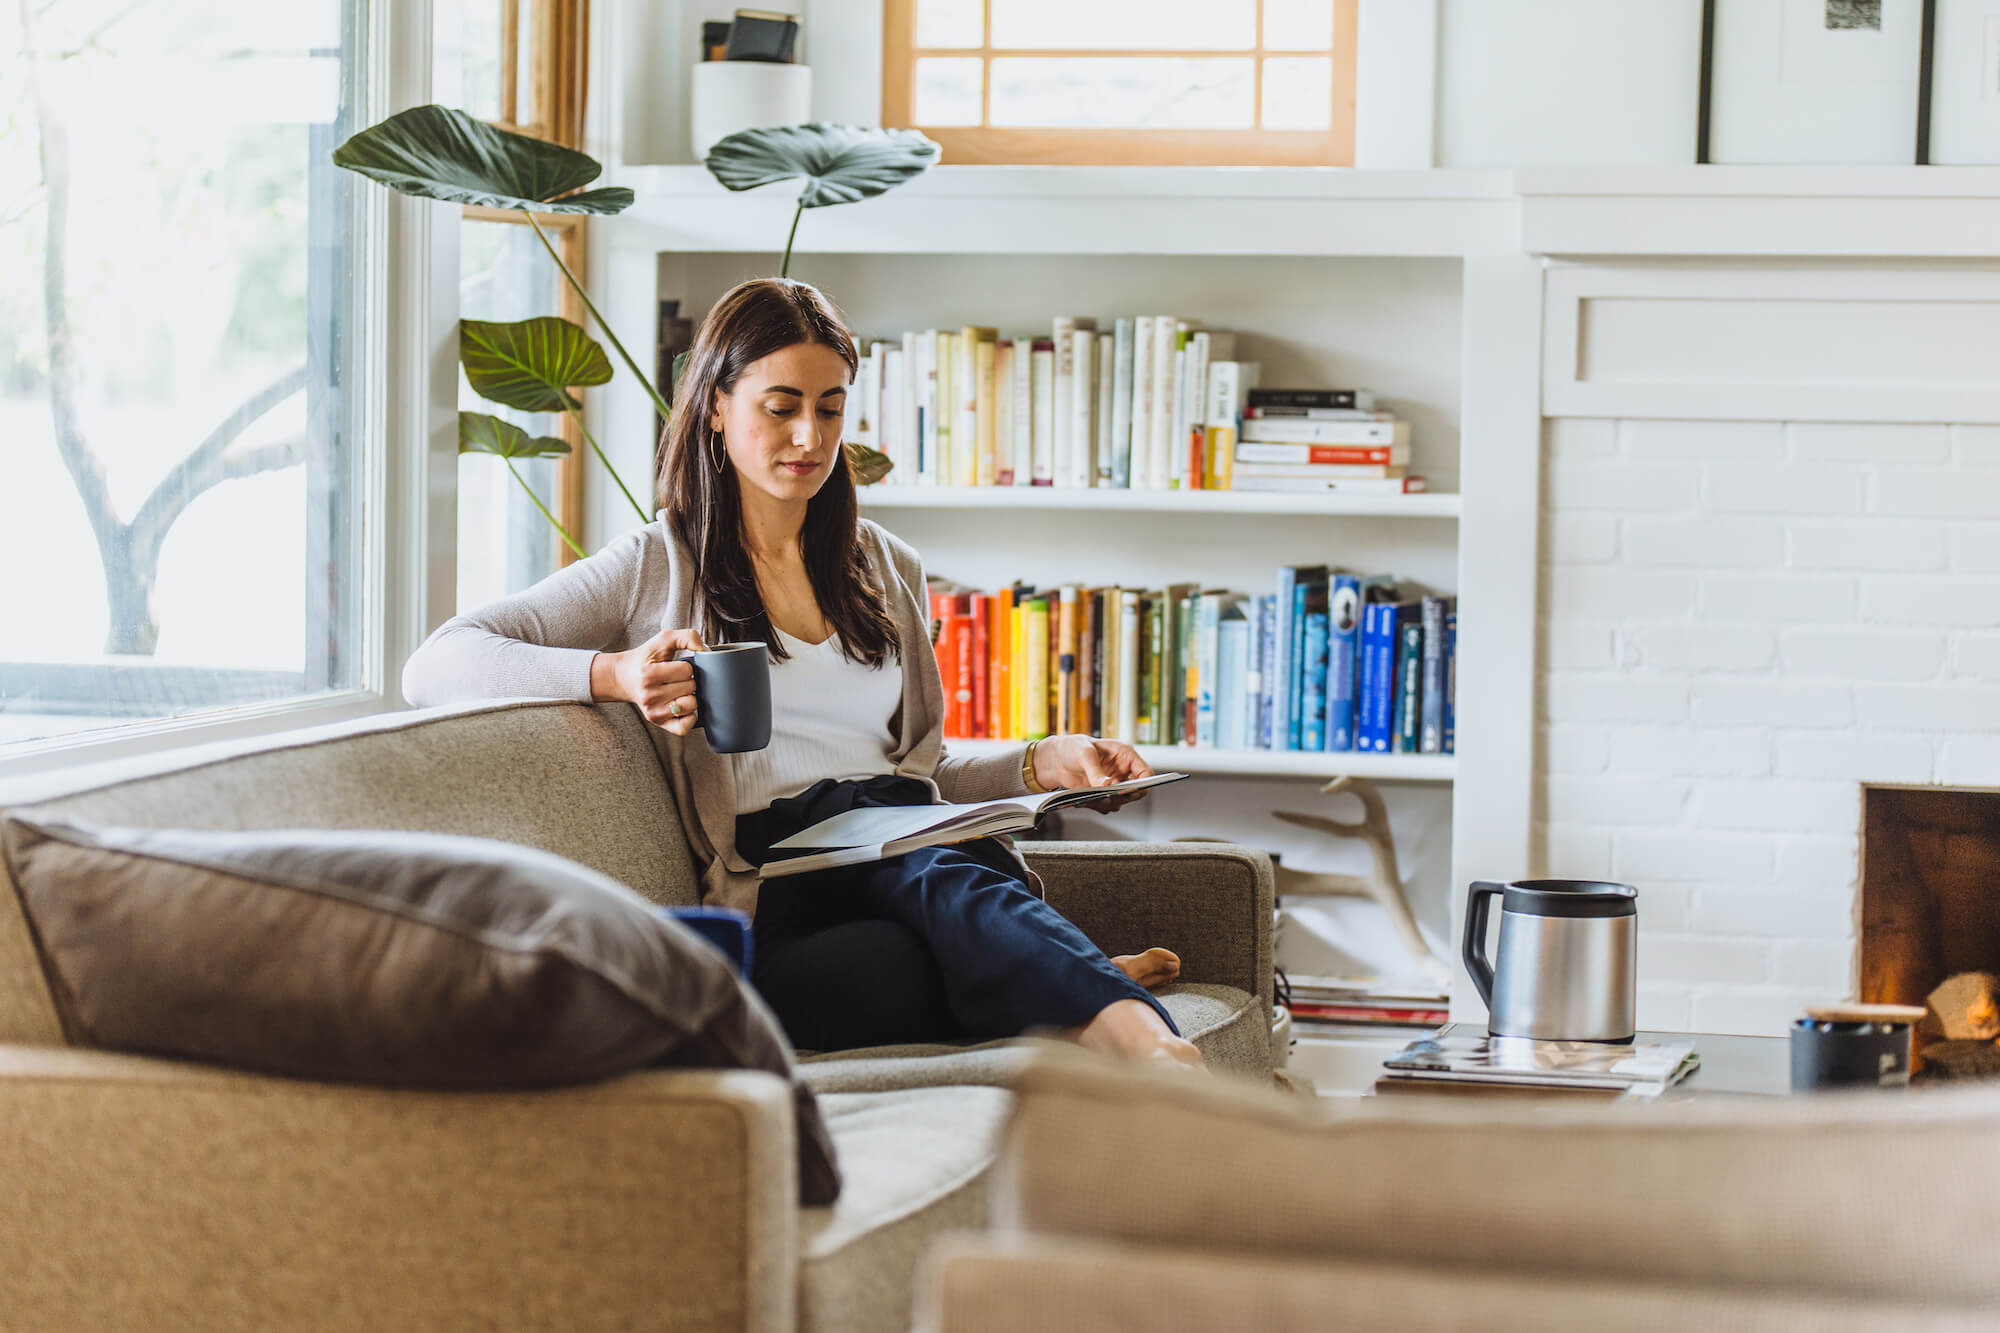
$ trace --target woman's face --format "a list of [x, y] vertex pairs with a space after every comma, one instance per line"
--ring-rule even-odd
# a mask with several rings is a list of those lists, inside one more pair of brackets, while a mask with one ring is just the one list
[[782, 349], [748, 365], [732, 392], [719, 394], [710, 425], [722, 434], [727, 454], [743, 484], [782, 501], [808, 501], [821, 489], [839, 455], [849, 372], [846, 361], [830, 347], [802, 342]]

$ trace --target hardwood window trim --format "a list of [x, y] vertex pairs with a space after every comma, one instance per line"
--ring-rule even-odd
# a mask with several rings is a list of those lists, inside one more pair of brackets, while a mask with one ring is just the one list
[[[919, 129], [941, 145], [943, 163], [971, 164], [1352, 166], [1355, 122], [1355, 61], [1359, 0], [1333, 0], [1332, 93], [1329, 127], [1325, 130], [1098, 129], [990, 127], [991, 62], [994, 57], [1225, 57], [1253, 59], [1252, 115], [1261, 119], [1263, 60], [1316, 55], [1312, 52], [1268, 50], [1261, 46], [1262, 0], [1257, 0], [1260, 46], [1239, 51], [1191, 50], [998, 49], [991, 45], [991, 7], [986, 8], [981, 46], [958, 48], [918, 48], [915, 41], [917, 0], [884, 0], [882, 116], [884, 126]], [[930, 126], [917, 123], [914, 116], [914, 74], [919, 56], [978, 58], [982, 61], [981, 126]]]

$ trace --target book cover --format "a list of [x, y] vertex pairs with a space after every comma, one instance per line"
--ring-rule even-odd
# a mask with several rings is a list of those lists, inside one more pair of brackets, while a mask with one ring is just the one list
[[1288, 418], [1249, 418], [1242, 423], [1241, 440], [1246, 443], [1296, 443], [1326, 445], [1374, 446], [1407, 446], [1410, 441], [1410, 424], [1404, 421], [1319, 421]]
[[1490, 1036], [1483, 1024], [1451, 1023], [1384, 1060], [1387, 1076], [1521, 1084], [1534, 1086], [1624, 1089], [1633, 1097], [1654, 1096], [1682, 1079], [1699, 1066], [1700, 1058], [1692, 1041], [1610, 1043], [1555, 1041]]
[[1207, 375], [1213, 336], [1210, 331], [1196, 327], [1188, 332], [1184, 357], [1185, 363], [1180, 432], [1175, 443], [1184, 458], [1183, 468], [1187, 489], [1203, 489], [1206, 472], [1206, 435], [1203, 426], [1206, 405]]
[[1285, 444], [1281, 443], [1238, 443], [1233, 451], [1236, 462], [1290, 465], [1347, 465], [1366, 464], [1407, 466], [1411, 451], [1405, 446]]
[[1078, 729], [1092, 736], [1104, 736], [1100, 701], [1102, 661], [1100, 639], [1100, 620], [1102, 613], [1102, 589], [1085, 588], [1080, 591], [1078, 601]]
[[1257, 747], [1267, 749], [1277, 748], [1274, 743], [1277, 739], [1275, 723], [1277, 694], [1279, 629], [1276, 594], [1266, 594], [1259, 597], [1260, 614], [1259, 621], [1261, 675], [1257, 706]]
[[918, 383], [921, 365], [918, 349], [919, 331], [909, 330], [904, 333], [901, 347], [899, 400], [902, 417], [899, 438], [899, 450], [895, 456], [897, 465], [891, 474], [891, 480], [900, 485], [916, 484], [920, 467], [920, 429]]
[[1113, 424], [1114, 406], [1112, 382], [1114, 373], [1115, 335], [1109, 332], [1100, 332], [1095, 335], [1093, 401], [1097, 407], [1094, 429], [1096, 460], [1095, 486], [1102, 487], [1113, 486]]
[[1054, 347], [1051, 341], [1038, 339], [1033, 341], [1031, 353], [1032, 377], [1032, 485], [1052, 486], [1054, 477]]
[[1305, 654], [1305, 618], [1314, 611], [1325, 612], [1328, 571], [1326, 565], [1296, 567], [1292, 607], [1287, 627], [1291, 638], [1288, 652], [1287, 711], [1285, 722], [1286, 749], [1297, 750], [1303, 748], [1303, 715], [1304, 695], [1307, 685]]
[[971, 347], [971, 355], [960, 362], [971, 374], [963, 394], [964, 408], [962, 415], [975, 442], [973, 475], [970, 484], [989, 486], [996, 484], [998, 465], [996, 426], [996, 349], [997, 329], [969, 326], [961, 331]]
[[938, 485], [941, 481], [938, 464], [939, 435], [937, 410], [939, 387], [938, 376], [939, 330], [931, 329], [921, 333], [918, 343], [919, 364], [916, 374], [918, 395], [919, 433], [918, 475], [920, 484]]
[[1234, 475], [1240, 479], [1281, 478], [1311, 483], [1330, 480], [1375, 479], [1402, 479], [1406, 474], [1406, 468], [1400, 465], [1358, 463], [1342, 464], [1298, 464], [1245, 461], [1239, 457], [1234, 466]]
[[1128, 488], [1132, 485], [1133, 373], [1134, 319], [1120, 316], [1114, 323], [1111, 398], [1112, 418], [1110, 440], [1111, 486]]
[[1374, 410], [1375, 402], [1373, 392], [1365, 389], [1286, 389], [1273, 387], [1252, 392], [1248, 405], [1258, 407], [1312, 407]]
[[977, 738], [990, 736], [991, 716], [990, 675], [991, 635], [993, 599], [989, 594], [975, 593], [970, 595], [970, 641], [968, 646], [966, 671], [969, 677], [970, 709], [968, 737]]
[[957, 455], [959, 443], [957, 381], [957, 366], [959, 354], [959, 336], [947, 330], [940, 330], [938, 337], [938, 358], [937, 362], [938, 388], [937, 404], [938, 454], [937, 481], [939, 485], [960, 485]]
[[1095, 428], [1097, 411], [1094, 390], [1096, 380], [1095, 357], [1096, 338], [1092, 321], [1079, 320], [1071, 333], [1073, 372], [1071, 396], [1070, 463], [1066, 484], [1079, 489], [1089, 488], [1095, 484], [1097, 461]]
[[1271, 723], [1266, 744], [1272, 749], [1283, 750], [1287, 748], [1288, 720], [1291, 715], [1291, 692], [1296, 673], [1296, 661], [1293, 651], [1292, 615], [1294, 606], [1294, 593], [1301, 566], [1285, 565], [1277, 571], [1274, 608], [1275, 632], [1273, 638], [1274, 651], [1266, 658], [1266, 686], [1271, 699]]
[[1241, 704], [1243, 700], [1254, 695], [1254, 688], [1248, 682], [1251, 641], [1250, 622], [1242, 606], [1233, 600], [1218, 613], [1215, 688], [1212, 695], [1213, 745], [1224, 750], [1247, 749], [1246, 736], [1247, 709]]
[[1421, 699], [1422, 633], [1420, 601], [1406, 615], [1399, 614], [1397, 629], [1398, 641], [1396, 671], [1398, 681], [1393, 751], [1399, 753], [1417, 752]]
[[1159, 594], [1142, 592], [1137, 599], [1139, 630], [1137, 673], [1137, 712], [1135, 744], [1157, 744], [1155, 713], [1157, 709], [1160, 644]]
[[1013, 708], [1012, 633], [1014, 614], [1014, 598], [1012, 587], [1003, 587], [994, 594], [993, 618], [994, 622], [991, 650], [991, 708], [993, 724], [988, 736], [995, 739], [1013, 738], [1016, 734]]
[[946, 738], [959, 737], [954, 704], [953, 672], [950, 664], [955, 660], [955, 649], [951, 639], [953, 624], [949, 611], [949, 594], [931, 588], [926, 595], [934, 657], [939, 674], [943, 703], [940, 729]]
[[1153, 468], [1152, 445], [1152, 416], [1154, 365], [1154, 316], [1136, 316], [1134, 320], [1133, 372], [1130, 414], [1131, 430], [1129, 486], [1136, 488], [1154, 488], [1157, 484]]
[[1360, 579], [1353, 574], [1331, 575], [1329, 591], [1329, 638], [1325, 724], [1326, 750], [1348, 753], [1355, 748], [1355, 705], [1361, 613]]
[[1444, 670], [1445, 684], [1442, 708], [1441, 751], [1447, 754], [1455, 753], [1455, 683], [1458, 625], [1455, 604], [1445, 614], [1445, 659]]
[[1121, 730], [1121, 698], [1120, 689], [1123, 622], [1121, 591], [1117, 586], [1107, 586], [1103, 591], [1103, 602], [1100, 614], [1099, 681], [1099, 704], [1101, 716], [1099, 735], [1129, 741], [1130, 737]]
[[961, 738], [969, 738], [976, 734], [973, 730], [973, 622], [971, 593], [962, 593], [951, 596], [951, 614], [954, 621], [952, 671], [955, 714]]
[[1174, 419], [1175, 355], [1179, 322], [1172, 316], [1155, 316], [1153, 328], [1152, 400], [1149, 409], [1149, 458], [1153, 486], [1158, 489], [1170, 488], [1173, 476], [1173, 452], [1171, 444]]
[[1027, 338], [1013, 339], [1011, 363], [1013, 404], [1011, 417], [1012, 437], [1012, 483], [1017, 486], [1027, 486], [1033, 483], [1035, 422], [1033, 389], [1035, 372], [1034, 365], [1034, 341]]
[[1242, 728], [1243, 748], [1258, 748], [1262, 746], [1260, 736], [1261, 702], [1264, 674], [1263, 595], [1251, 597], [1245, 608], [1246, 630], [1246, 659], [1243, 686]]
[[1058, 590], [1056, 659], [1057, 665], [1055, 734], [1065, 734], [1082, 730], [1078, 723], [1076, 709], [1079, 688], [1077, 674], [1079, 659], [1079, 619], [1078, 588], [1074, 585], [1064, 585]]
[[1166, 436], [1169, 470], [1169, 485], [1174, 488], [1187, 488], [1186, 407], [1186, 385], [1188, 373], [1188, 343], [1191, 333], [1189, 321], [1176, 319], [1175, 324], [1171, 368], [1171, 387], [1166, 407], [1169, 423]]
[[1244, 417], [1251, 419], [1271, 419], [1286, 418], [1317, 421], [1394, 421], [1393, 413], [1386, 411], [1355, 409], [1276, 406], [1245, 406]]
[[1174, 655], [1173, 687], [1178, 696], [1179, 704], [1174, 713], [1174, 727], [1169, 743], [1191, 745], [1195, 743], [1198, 702], [1198, 678], [1195, 655], [1195, 623], [1199, 607], [1200, 593], [1191, 591], [1179, 600], [1176, 620], [1177, 640]]
[[1052, 423], [1052, 476], [1055, 484], [1067, 486], [1071, 484], [1074, 417], [1073, 395], [1076, 372], [1075, 345], [1072, 336], [1078, 322], [1074, 316], [1055, 316], [1052, 321], [1053, 374], [1051, 411]]
[[1011, 340], [997, 340], [993, 347], [993, 435], [996, 466], [995, 485], [1011, 487], [1014, 483], [1014, 446], [1013, 413], [1014, 399], [1012, 362], [1015, 343]]
[[1213, 589], [1202, 592], [1196, 605], [1194, 682], [1196, 698], [1194, 744], [1214, 749], [1218, 744], [1218, 695], [1220, 664], [1220, 630], [1225, 604], [1230, 603], [1230, 595], [1224, 590]]
[[907, 484], [913, 470], [908, 457], [907, 395], [905, 391], [905, 355], [901, 344], [890, 347], [885, 354], [885, 366], [882, 382], [885, 399], [884, 420], [886, 433], [885, 450], [894, 465], [887, 481], [897, 485]]
[[1428, 488], [1426, 479], [1421, 476], [1409, 476], [1398, 479], [1343, 478], [1320, 481], [1293, 477], [1252, 477], [1236, 476], [1232, 482], [1231, 490], [1364, 496], [1385, 496], [1424, 493]]
[[1025, 653], [1027, 677], [1025, 692], [1026, 713], [1023, 739], [1042, 739], [1050, 734], [1048, 710], [1049, 680], [1050, 604], [1047, 594], [1030, 598], [1026, 608], [1026, 634]]
[[1242, 450], [1238, 441], [1242, 411], [1248, 392], [1258, 383], [1260, 363], [1223, 358], [1211, 361], [1209, 368], [1208, 402], [1204, 409], [1206, 443], [1204, 457], [1211, 474], [1205, 479], [1214, 489], [1229, 489], [1232, 485], [1236, 459]]
[[1187, 646], [1186, 628], [1189, 618], [1192, 597], [1198, 586], [1189, 582], [1166, 585], [1162, 601], [1163, 618], [1162, 709], [1156, 716], [1157, 744], [1180, 744], [1185, 730]]
[[1445, 688], [1445, 617], [1455, 599], [1443, 596], [1427, 596], [1422, 599], [1422, 651], [1421, 712], [1418, 730], [1418, 752], [1430, 754], [1442, 753], [1443, 719]]
[[1384, 679], [1391, 671], [1381, 661], [1381, 649], [1384, 642], [1383, 622], [1385, 611], [1393, 620], [1393, 608], [1390, 604], [1363, 601], [1357, 688], [1356, 751], [1368, 753], [1385, 752], [1387, 729], [1379, 717], [1383, 702], [1388, 696]]
[[1138, 595], [1131, 590], [1121, 589], [1119, 595], [1119, 636], [1117, 690], [1118, 712], [1118, 737], [1130, 743], [1137, 743], [1139, 735], [1138, 718], [1139, 689], [1138, 684], [1141, 653], [1140, 608]]
[[842, 441], [848, 441], [874, 448], [872, 411], [869, 400], [869, 390], [873, 369], [872, 357], [865, 353], [858, 357], [852, 387], [843, 400]]
[[1324, 751], [1326, 747], [1325, 723], [1328, 680], [1329, 613], [1326, 609], [1306, 611], [1304, 638], [1304, 665], [1302, 698], [1301, 749], [1311, 752]]

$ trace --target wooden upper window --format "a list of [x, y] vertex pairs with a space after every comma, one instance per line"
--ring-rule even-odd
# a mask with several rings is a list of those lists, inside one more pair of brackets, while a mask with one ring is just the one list
[[885, 0], [883, 124], [916, 128], [940, 142], [946, 163], [1245, 165], [1352, 165], [1353, 156], [1356, 0]]

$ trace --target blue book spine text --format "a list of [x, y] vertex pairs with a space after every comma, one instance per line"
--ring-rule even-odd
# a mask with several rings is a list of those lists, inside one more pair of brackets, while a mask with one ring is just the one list
[[1330, 751], [1352, 751], [1355, 747], [1355, 702], [1361, 603], [1358, 578], [1351, 575], [1335, 575], [1331, 582], [1329, 598], [1329, 650], [1325, 723], [1326, 749]]
[[1455, 753], [1455, 694], [1457, 635], [1458, 630], [1456, 609], [1448, 609], [1445, 618], [1445, 654], [1442, 735], [1442, 753]]
[[1305, 615], [1304, 648], [1305, 665], [1300, 748], [1307, 751], [1320, 751], [1324, 749], [1325, 733], [1324, 728], [1328, 646], [1328, 613], [1315, 611]]
[[1274, 749], [1294, 748], [1288, 740], [1289, 720], [1292, 716], [1291, 694], [1297, 671], [1293, 647], [1295, 640], [1292, 621], [1296, 580], [1296, 569], [1282, 566], [1278, 572], [1274, 606], [1274, 655], [1267, 660], [1266, 678], [1272, 701], [1272, 725], [1269, 746]]

